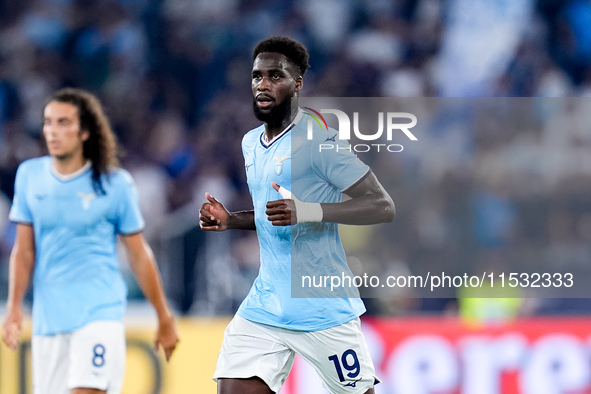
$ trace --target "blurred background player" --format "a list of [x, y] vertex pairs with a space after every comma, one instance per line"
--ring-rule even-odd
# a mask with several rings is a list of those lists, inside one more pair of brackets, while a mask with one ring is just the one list
[[154, 257], [142, 234], [144, 223], [133, 181], [129, 173], [118, 167], [118, 147], [108, 121], [97, 98], [83, 90], [67, 88], [56, 92], [46, 103], [43, 114], [43, 134], [50, 155], [25, 161], [19, 167], [15, 184], [15, 196], [9, 219], [18, 223], [16, 239], [10, 259], [10, 279], [6, 321], [2, 329], [2, 339], [9, 348], [16, 349], [21, 332], [23, 317], [21, 305], [32, 275], [34, 292], [32, 353], [33, 365], [33, 384], [35, 393], [62, 394], [120, 393], [123, 382], [126, 350], [123, 318], [126, 301], [126, 287], [120, 272], [116, 252], [117, 234], [127, 249], [130, 265], [141, 288], [156, 310], [159, 324], [155, 340], [155, 347], [162, 346], [168, 361], [178, 341], [174, 320], [165, 298]]
[[[298, 95], [303, 86], [303, 76], [308, 67], [308, 52], [301, 43], [286, 37], [272, 37], [258, 43], [253, 52], [252, 87], [255, 115], [264, 124], [248, 132], [243, 139], [242, 146], [248, 183], [254, 206], [252, 211], [230, 212], [208, 192], [200, 213], [201, 228], [207, 231], [223, 231], [229, 229], [256, 229], [260, 244], [261, 264], [259, 275], [231, 323], [227, 326], [214, 377], [218, 381], [218, 393], [265, 393], [278, 392], [290, 371], [295, 355], [299, 354], [315, 368], [327, 388], [333, 393], [373, 393], [373, 387], [377, 380], [358, 317], [366, 310], [360, 298], [292, 298], [292, 262], [312, 274], [333, 274], [350, 273], [337, 230], [337, 223], [356, 224], [372, 224], [392, 221], [394, 217], [394, 204], [369, 168], [347, 149], [331, 152], [318, 152], [318, 144], [328, 136], [318, 130], [313, 140], [307, 141], [307, 119], [298, 105]], [[341, 202], [342, 194], [350, 196], [349, 200]], [[292, 229], [299, 237], [293, 238]]]

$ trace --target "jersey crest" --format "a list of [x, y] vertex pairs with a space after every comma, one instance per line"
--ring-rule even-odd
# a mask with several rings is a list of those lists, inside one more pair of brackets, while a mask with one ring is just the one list
[[276, 160], [275, 167], [275, 174], [277, 175], [281, 175], [283, 171], [283, 161], [291, 157], [291, 156], [287, 155], [289, 156], [281, 156], [283, 157], [274, 156], [274, 160]]
[[84, 210], [88, 210], [89, 206], [90, 206], [90, 202], [96, 198], [96, 194], [94, 193], [86, 194], [82, 192], [78, 192], [78, 196], [82, 199], [82, 205]]

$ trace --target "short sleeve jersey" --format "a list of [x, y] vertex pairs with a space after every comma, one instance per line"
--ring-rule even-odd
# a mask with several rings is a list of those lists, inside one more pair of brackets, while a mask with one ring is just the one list
[[116, 251], [116, 238], [118, 234], [133, 234], [143, 230], [144, 222], [140, 209], [136, 190], [130, 174], [123, 169], [114, 169], [102, 177], [103, 194], [97, 194], [92, 185], [92, 169], [87, 166], [75, 174], [67, 177], [58, 176], [51, 167], [51, 158], [46, 156], [23, 162], [18, 168], [15, 185], [15, 196], [9, 217], [13, 221], [33, 226], [36, 258], [33, 276], [33, 334], [38, 335], [50, 335], [70, 332], [92, 321], [103, 320], [122, 321], [125, 307], [127, 290], [120, 272]]
[[319, 145], [338, 132], [332, 129], [321, 131], [316, 125], [312, 140], [307, 138], [308, 117], [300, 110], [293, 123], [268, 145], [263, 142], [264, 125], [252, 130], [245, 135], [242, 145], [248, 184], [254, 207], [255, 223], [261, 254], [259, 274], [238, 311], [240, 316], [259, 323], [301, 331], [316, 331], [344, 323], [362, 314], [365, 310], [363, 303], [358, 297], [334, 298], [292, 297], [292, 274], [299, 272], [321, 275], [351, 275], [335, 223], [303, 223], [290, 226], [273, 226], [265, 214], [266, 202], [283, 198], [272, 188], [272, 180], [289, 190], [300, 200], [308, 202], [341, 202], [343, 192], [361, 182], [370, 172], [369, 167], [362, 162], [348, 148], [348, 144], [336, 141], [341, 149], [319, 151]]

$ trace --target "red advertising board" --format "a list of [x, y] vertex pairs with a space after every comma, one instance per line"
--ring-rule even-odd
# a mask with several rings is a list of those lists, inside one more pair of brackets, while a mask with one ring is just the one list
[[[406, 318], [394, 319], [368, 318], [363, 320], [363, 329], [382, 383], [376, 386], [376, 394], [576, 394], [591, 393], [591, 318], [573, 318], [557, 317], [522, 319], [506, 325], [480, 328], [470, 327], [455, 318]], [[322, 394], [326, 393], [314, 371], [298, 357], [292, 372], [281, 394]]]

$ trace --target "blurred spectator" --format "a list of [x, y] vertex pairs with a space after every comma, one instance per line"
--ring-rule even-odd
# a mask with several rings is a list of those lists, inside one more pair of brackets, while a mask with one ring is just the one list
[[[591, 96], [591, 2], [584, 0], [491, 1], [485, 0], [379, 0], [263, 1], [241, 0], [59, 0], [23, 2], [10, 0], [0, 2], [0, 216], [0, 267], [6, 270], [11, 232], [3, 213], [13, 194], [14, 173], [19, 162], [43, 154], [39, 143], [42, 101], [54, 90], [65, 85], [90, 89], [106, 103], [107, 113], [128, 155], [122, 159], [146, 197], [141, 203], [169, 292], [182, 312], [206, 314], [230, 313], [246, 292], [258, 265], [253, 238], [235, 234], [209, 239], [195, 229], [204, 189], [223, 194], [231, 209], [248, 209], [240, 141], [245, 132], [258, 124], [252, 114], [249, 78], [252, 46], [259, 40], [274, 34], [289, 35], [304, 42], [314, 56], [304, 89], [305, 96], [415, 97], [407, 101], [427, 125], [420, 150], [409, 148], [402, 156], [362, 158], [373, 161], [372, 168], [392, 175], [384, 181], [399, 208], [397, 220], [386, 229], [396, 240], [395, 244], [371, 232], [352, 239], [358, 243], [353, 254], [364, 271], [410, 273], [435, 261], [443, 268], [456, 269], [476, 260], [482, 249], [510, 249], [506, 258], [528, 267], [578, 266], [589, 259], [591, 171], [591, 103], [586, 99], [489, 101], [473, 106], [462, 100], [421, 101], [420, 96], [531, 96], [548, 97]], [[374, 313], [417, 313], [449, 310], [450, 301], [404, 301], [372, 304]], [[545, 302], [539, 309], [550, 314], [560, 303]], [[380, 240], [391, 249], [367, 252]], [[224, 250], [224, 257], [213, 257], [212, 249]], [[0, 296], [7, 284], [0, 274]], [[590, 311], [585, 302], [572, 305]], [[415, 294], [397, 294], [402, 301]]]

